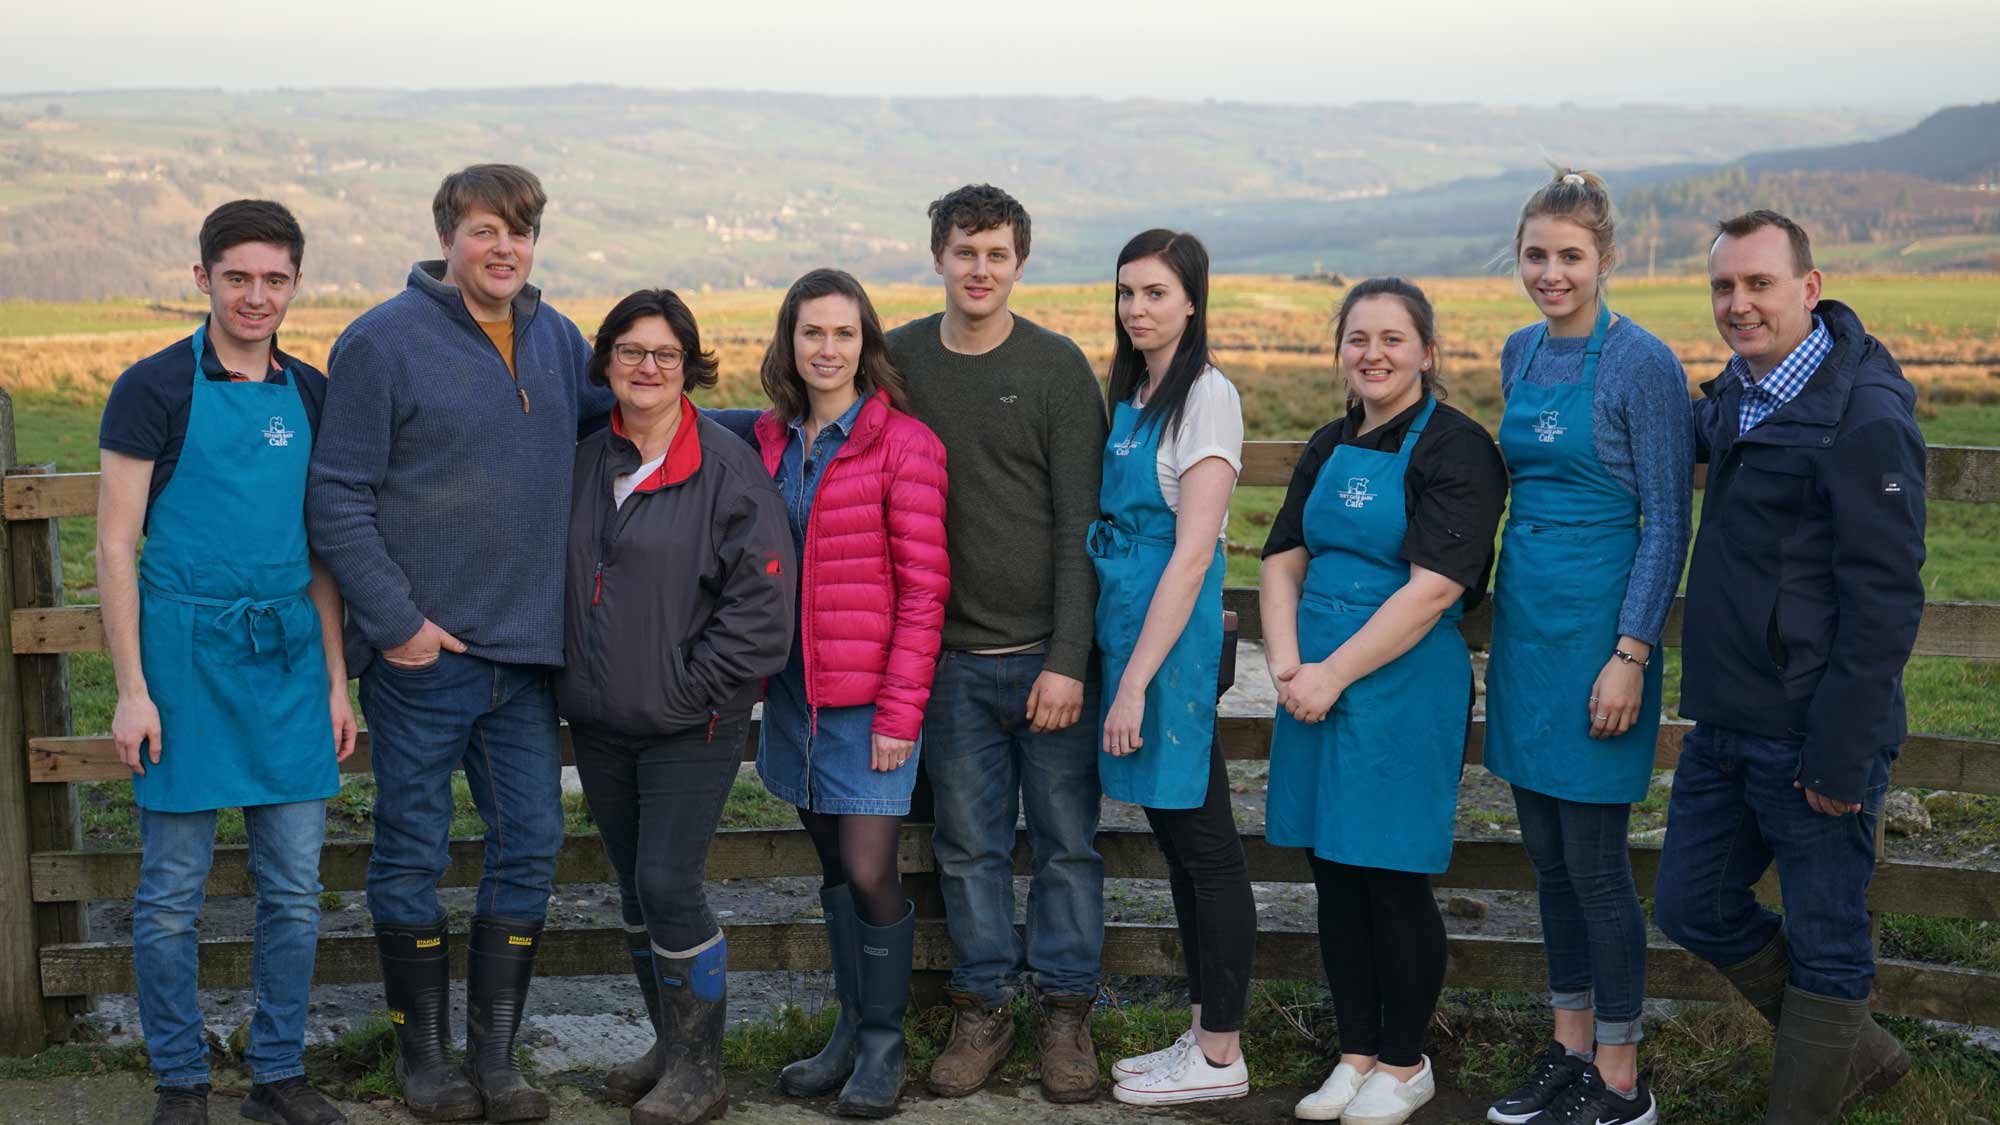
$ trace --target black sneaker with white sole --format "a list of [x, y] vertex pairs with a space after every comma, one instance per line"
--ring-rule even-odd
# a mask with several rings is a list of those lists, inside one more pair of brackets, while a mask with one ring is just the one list
[[1529, 1120], [1534, 1125], [1658, 1125], [1657, 1106], [1644, 1074], [1638, 1075], [1634, 1097], [1627, 1098], [1607, 1086], [1595, 1066], [1591, 1064], [1580, 1077], [1561, 1093], [1550, 1107]]
[[1486, 1119], [1496, 1125], [1519, 1125], [1534, 1119], [1546, 1109], [1590, 1067], [1590, 1063], [1572, 1054], [1561, 1043], [1551, 1041], [1534, 1061], [1532, 1070], [1515, 1089], [1492, 1104], [1487, 1110]]

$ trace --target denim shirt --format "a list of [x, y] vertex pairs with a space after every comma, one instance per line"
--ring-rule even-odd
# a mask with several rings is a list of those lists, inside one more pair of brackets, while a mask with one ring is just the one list
[[808, 454], [804, 432], [804, 419], [795, 419], [788, 424], [789, 438], [774, 481], [784, 501], [800, 562], [803, 568], [809, 515], [825, 470], [849, 436], [867, 396], [862, 396], [834, 422], [823, 427], [812, 442]]

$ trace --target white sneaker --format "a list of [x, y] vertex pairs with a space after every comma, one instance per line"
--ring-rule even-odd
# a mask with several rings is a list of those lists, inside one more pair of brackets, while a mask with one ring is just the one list
[[1195, 1031], [1191, 1028], [1167, 1047], [1142, 1055], [1120, 1059], [1114, 1066], [1115, 1079], [1119, 1081], [1138, 1076], [1172, 1063], [1180, 1053], [1194, 1045], [1196, 1041]]
[[1200, 1048], [1191, 1043], [1170, 1064], [1157, 1067], [1143, 1074], [1120, 1080], [1113, 1090], [1115, 1099], [1126, 1104], [1152, 1106], [1177, 1104], [1242, 1097], [1249, 1091], [1247, 1065], [1242, 1058], [1223, 1067], [1211, 1066]]
[[1358, 1091], [1346, 1106], [1341, 1119], [1349, 1125], [1402, 1125], [1411, 1115], [1434, 1097], [1435, 1087], [1430, 1061], [1426, 1055], [1420, 1072], [1407, 1082], [1398, 1080], [1378, 1067], [1365, 1078]]
[[1307, 1095], [1296, 1104], [1294, 1114], [1296, 1119], [1322, 1121], [1340, 1119], [1367, 1077], [1349, 1064], [1341, 1062], [1316, 1092]]

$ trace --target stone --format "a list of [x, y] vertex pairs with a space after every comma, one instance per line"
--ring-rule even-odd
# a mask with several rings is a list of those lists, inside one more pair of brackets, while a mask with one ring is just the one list
[[1483, 900], [1469, 896], [1455, 895], [1447, 899], [1446, 912], [1455, 917], [1470, 919], [1483, 919], [1488, 913], [1488, 904]]
[[1889, 793], [1884, 802], [1882, 813], [1886, 831], [1891, 834], [1908, 837], [1920, 835], [1932, 829], [1933, 823], [1929, 811], [1914, 794], [1906, 790], [1896, 790]]

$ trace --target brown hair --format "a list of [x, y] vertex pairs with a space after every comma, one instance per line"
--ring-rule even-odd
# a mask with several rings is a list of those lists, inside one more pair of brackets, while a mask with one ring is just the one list
[[1775, 227], [1784, 231], [1789, 239], [1796, 276], [1802, 277], [1815, 269], [1808, 234], [1798, 223], [1779, 212], [1767, 209], [1758, 209], [1719, 222], [1717, 236], [1742, 237], [1764, 227]]
[[685, 303], [673, 290], [663, 288], [638, 290], [623, 299], [607, 313], [594, 338], [592, 355], [587, 366], [587, 375], [591, 382], [600, 386], [609, 384], [606, 372], [615, 343], [634, 323], [647, 317], [659, 317], [665, 320], [685, 354], [682, 366], [684, 389], [706, 389], [714, 386], [718, 379], [718, 362], [714, 351], [702, 349], [695, 317]]
[[1023, 206], [1008, 193], [989, 184], [965, 185], [933, 201], [926, 209], [931, 221], [931, 247], [934, 259], [940, 257], [954, 227], [974, 234], [1004, 226], [1010, 226], [1017, 259], [1024, 260], [1029, 256], [1031, 228], [1029, 215]]
[[1566, 167], [1557, 167], [1551, 180], [1532, 194], [1522, 207], [1513, 243], [1515, 258], [1519, 257], [1526, 222], [1533, 218], [1552, 217], [1575, 223], [1592, 234], [1597, 250], [1607, 267], [1615, 260], [1615, 221], [1612, 202], [1604, 180], [1592, 172]]
[[892, 365], [879, 319], [862, 285], [846, 271], [823, 268], [812, 270], [793, 283], [781, 303], [774, 335], [761, 360], [760, 381], [778, 416], [788, 422], [805, 417], [809, 409], [809, 397], [802, 377], [798, 374], [793, 339], [802, 303], [816, 298], [836, 295], [851, 298], [858, 308], [862, 345], [855, 381], [857, 392], [864, 397], [875, 390], [884, 394], [891, 405], [906, 412], [908, 408], [902, 378]]
[[211, 269], [224, 253], [236, 246], [248, 243], [266, 243], [284, 247], [288, 250], [295, 274], [301, 266], [305, 239], [299, 224], [290, 211], [280, 203], [266, 200], [241, 199], [222, 204], [205, 218], [198, 236], [199, 253], [204, 270]]
[[[1390, 276], [1366, 279], [1349, 289], [1337, 311], [1334, 334], [1336, 353], [1350, 313], [1362, 300], [1382, 296], [1394, 298], [1403, 305], [1431, 359], [1430, 367], [1420, 374], [1422, 390], [1441, 402], [1449, 396], [1442, 379], [1441, 354], [1438, 344], [1433, 306], [1421, 289], [1413, 283], [1401, 277]], [[1346, 392], [1347, 409], [1352, 410], [1360, 401], [1349, 385]]]
[[542, 214], [547, 202], [546, 194], [535, 174], [517, 165], [489, 163], [472, 165], [446, 176], [440, 184], [432, 203], [434, 222], [440, 239], [450, 240], [459, 222], [472, 210], [481, 209], [491, 211], [515, 231], [527, 231], [538, 240]]

